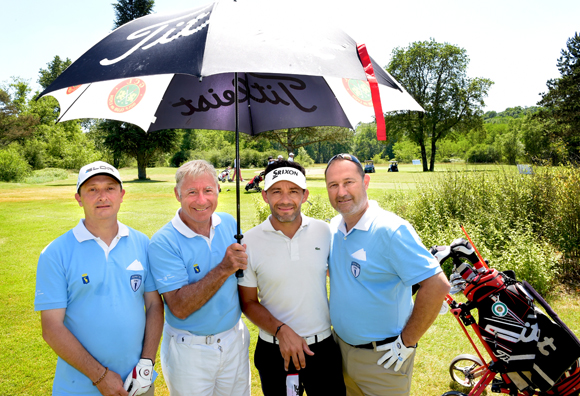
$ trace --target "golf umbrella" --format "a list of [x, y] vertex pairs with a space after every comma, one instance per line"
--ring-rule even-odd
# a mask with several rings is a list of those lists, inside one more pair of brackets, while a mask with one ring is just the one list
[[[59, 101], [61, 112], [60, 121], [81, 118], [105, 118], [132, 123], [147, 131], [175, 128], [194, 128], [236, 131], [236, 163], [239, 168], [239, 131], [253, 135], [264, 131], [296, 127], [321, 126], [339, 126], [353, 128], [360, 122], [369, 122], [376, 116], [378, 139], [386, 140], [383, 112], [398, 110], [422, 110], [410, 95], [369, 56], [364, 45], [359, 45], [342, 30], [303, 15], [303, 10], [292, 10], [292, 3], [252, 0], [224, 0], [191, 10], [165, 14], [153, 14], [132, 21], [111, 32], [67, 68], [41, 95], [52, 95]], [[236, 182], [237, 198], [238, 241], [240, 236], [239, 177]]]

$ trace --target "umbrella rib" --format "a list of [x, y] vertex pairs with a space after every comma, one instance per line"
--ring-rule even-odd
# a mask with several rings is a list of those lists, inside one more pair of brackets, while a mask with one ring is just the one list
[[56, 123], [60, 122], [60, 121], [66, 114], [74, 105], [80, 98], [90, 87], [92, 84], [93, 83], [89, 83], [89, 84], [80, 94], [68, 107], [64, 112], [58, 119], [56, 122]]

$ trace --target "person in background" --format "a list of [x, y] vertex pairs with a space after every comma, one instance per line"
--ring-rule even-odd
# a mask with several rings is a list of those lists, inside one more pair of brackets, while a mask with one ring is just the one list
[[150, 272], [147, 256], [149, 237], [119, 222], [117, 217], [125, 192], [118, 170], [107, 163], [98, 161], [80, 168], [75, 197], [85, 216], [77, 226], [52, 242], [43, 250], [39, 257], [36, 281], [35, 310], [41, 311], [42, 337], [58, 356], [52, 391], [54, 395], [154, 395], [154, 365], [163, 325], [163, 305]]
[[[236, 159], [234, 159], [233, 166], [233, 174], [231, 177], [228, 181], [231, 182], [235, 181], [236, 175], [238, 170], [236, 166]], [[241, 173], [241, 169], [240, 172], [240, 181], [243, 182], [245, 181], [242, 176]]]
[[276, 160], [274, 160], [272, 156], [269, 156], [267, 161], [267, 165], [269, 165], [276, 162]]
[[[369, 201], [367, 194], [370, 178], [364, 171], [358, 159], [351, 154], [338, 154], [329, 160], [325, 173], [325, 180], [330, 203], [340, 214], [331, 221], [332, 242], [329, 261], [330, 281], [330, 311], [331, 321], [340, 346], [346, 386], [348, 395], [409, 395], [415, 354], [418, 341], [435, 320], [450, 286], [437, 261], [423, 245], [412, 226], [407, 222], [394, 214], [381, 209], [375, 201]], [[421, 285], [414, 304], [412, 297], [412, 286], [417, 283]]]
[[294, 153], [290, 152], [292, 153], [289, 153], [289, 157], [288, 160], [289, 162], [293, 162], [294, 160]]

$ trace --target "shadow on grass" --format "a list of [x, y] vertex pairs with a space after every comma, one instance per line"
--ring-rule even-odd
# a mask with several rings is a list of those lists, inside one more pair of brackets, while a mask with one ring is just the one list
[[158, 183], [162, 182], [164, 183], [168, 181], [162, 180], [152, 180], [148, 179], [144, 180], [135, 179], [130, 181], [126, 181], [122, 182], [125, 184], [136, 183]]

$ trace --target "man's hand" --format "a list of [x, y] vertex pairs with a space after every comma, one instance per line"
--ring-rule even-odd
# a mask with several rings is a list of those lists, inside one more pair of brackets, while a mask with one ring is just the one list
[[102, 395], [107, 396], [128, 396], [127, 391], [123, 387], [123, 383], [121, 378], [119, 374], [110, 370], [109, 370], [105, 377], [101, 381], [97, 386], [97, 388]]
[[239, 269], [244, 271], [247, 267], [247, 261], [246, 244], [242, 245], [235, 243], [227, 247], [223, 260], [220, 264], [222, 266], [223, 270], [227, 271], [230, 275], [234, 273]]
[[305, 353], [311, 356], [315, 354], [309, 348], [305, 340], [293, 331], [288, 325], [281, 327], [276, 337], [279, 341], [280, 350], [281, 354], [284, 359], [284, 367], [287, 372], [288, 368], [291, 359], [293, 361], [294, 365], [298, 371], [302, 368], [306, 368], [306, 365], [304, 353]]
[[146, 393], [149, 389], [151, 385], [152, 381], [153, 369], [153, 362], [149, 359], [140, 359], [138, 363], [132, 371], [127, 377], [124, 383], [124, 388], [128, 393], [129, 396], [133, 396], [140, 395]]
[[376, 351], [388, 351], [378, 360], [377, 364], [382, 365], [386, 360], [386, 364], [384, 364], [384, 368], [388, 368], [395, 363], [394, 371], [398, 371], [404, 362], [413, 352], [415, 348], [409, 348], [404, 345], [400, 334], [397, 339], [393, 342], [383, 345], [376, 347]]

